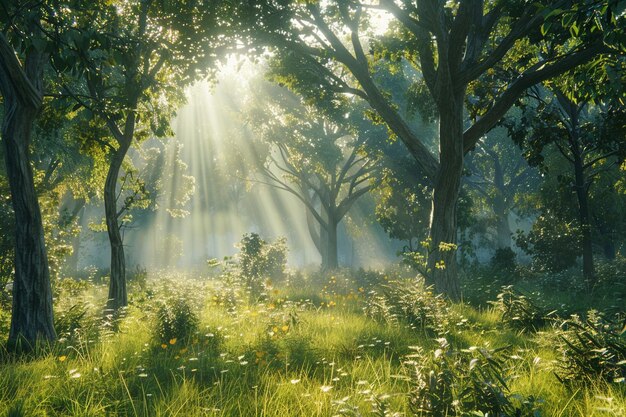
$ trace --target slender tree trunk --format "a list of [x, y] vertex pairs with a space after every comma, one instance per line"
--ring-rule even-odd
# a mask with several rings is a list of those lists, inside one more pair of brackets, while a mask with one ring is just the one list
[[106, 178], [104, 192], [105, 216], [111, 251], [110, 278], [107, 308], [115, 311], [127, 305], [127, 295], [125, 269], [125, 257], [122, 237], [120, 231], [120, 226], [118, 222], [117, 191], [118, 176], [124, 159], [130, 145], [130, 140], [125, 141], [120, 141], [120, 145], [113, 155]]
[[569, 122], [570, 126], [568, 140], [574, 169], [575, 181], [574, 185], [577, 197], [579, 207], [579, 223], [581, 228], [582, 238], [582, 247], [583, 275], [589, 285], [593, 285], [595, 278], [591, 223], [588, 198], [588, 190], [584, 170], [584, 158], [581, 146], [579, 115], [587, 103], [575, 104], [560, 91], [556, 89], [555, 93], [562, 107], [569, 116]]
[[583, 270], [583, 275], [588, 283], [592, 284], [594, 281], [595, 272], [593, 256], [593, 247], [588, 198], [588, 194], [584, 174], [583, 163], [578, 153], [574, 152], [575, 185], [579, 208], [579, 220], [582, 231], [582, 248]]
[[596, 225], [602, 237], [602, 246], [604, 257], [608, 260], [614, 260], [616, 257], [616, 252], [617, 252], [613, 233], [607, 225], [603, 221], [597, 222], [596, 220]]
[[603, 244], [603, 249], [604, 255], [607, 260], [611, 260], [611, 261], [616, 259], [616, 247], [615, 243], [612, 238], [606, 238], [606, 239]]
[[509, 222], [507, 206], [505, 198], [506, 191], [506, 186], [504, 180], [504, 172], [497, 153], [489, 151], [489, 154], [492, 158], [494, 162], [494, 183], [496, 190], [496, 194], [493, 203], [493, 207], [496, 218], [496, 241], [497, 249], [505, 249], [511, 247], [511, 231]]
[[[13, 287], [12, 317], [9, 338], [9, 348], [30, 349], [39, 340], [54, 341], [56, 337], [53, 321], [52, 296], [48, 263], [41, 214], [34, 185], [33, 175], [29, 153], [29, 145], [32, 126], [41, 105], [41, 93], [43, 89], [43, 69], [45, 65], [45, 54], [34, 52], [27, 54], [23, 71], [15, 57], [6, 54], [14, 54], [2, 35], [0, 46], [3, 50], [0, 59], [0, 87], [4, 102], [4, 118], [2, 126], [2, 140], [4, 147], [7, 176], [9, 183], [16, 224], [15, 253], [15, 275]], [[39, 97], [34, 101], [19, 95], [26, 87]]]
[[594, 282], [595, 270], [594, 272], [593, 249], [592, 235], [588, 197], [588, 192], [584, 170], [584, 163], [582, 153], [580, 146], [579, 123], [579, 114], [582, 108], [565, 98], [560, 98], [561, 102], [564, 106], [570, 117], [571, 129], [569, 133], [569, 139], [573, 160], [575, 179], [575, 187], [579, 208], [579, 220], [582, 231], [582, 245], [583, 275], [589, 285]]
[[430, 231], [431, 249], [428, 259], [428, 268], [431, 276], [427, 278], [427, 283], [435, 285], [435, 291], [444, 294], [452, 300], [460, 300], [460, 291], [457, 271], [456, 250], [454, 246], [445, 248], [445, 244], [457, 245], [457, 204], [460, 188], [463, 163], [463, 107], [462, 94], [455, 94], [440, 109], [440, 170], [435, 181], [432, 205]]

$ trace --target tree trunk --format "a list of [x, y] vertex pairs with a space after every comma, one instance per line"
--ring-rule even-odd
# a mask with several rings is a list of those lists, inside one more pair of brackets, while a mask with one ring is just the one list
[[338, 252], [337, 229], [338, 223], [333, 216], [329, 216], [328, 222], [327, 239], [327, 244], [326, 246], [327, 254], [326, 258], [327, 262], [325, 270], [331, 270], [339, 268], [338, 259]]
[[125, 269], [125, 258], [123, 242], [118, 221], [117, 196], [117, 185], [119, 173], [124, 159], [130, 145], [131, 141], [120, 141], [118, 149], [114, 152], [106, 178], [104, 191], [105, 217], [111, 252], [110, 277], [109, 290], [107, 308], [114, 311], [127, 305], [127, 295]]
[[[40, 340], [52, 341], [57, 339], [53, 323], [53, 309], [49, 270], [41, 214], [34, 185], [33, 175], [29, 154], [29, 145], [32, 126], [40, 108], [45, 57], [42, 53], [32, 52], [27, 55], [23, 71], [14, 57], [5, 56], [6, 49], [0, 58], [0, 86], [4, 102], [4, 118], [2, 128], [2, 141], [4, 145], [6, 168], [10, 189], [16, 224], [15, 253], [15, 275], [13, 287], [12, 315], [9, 339], [9, 348], [31, 349]], [[37, 106], [18, 93], [25, 87], [16, 85], [16, 82], [30, 83], [28, 87], [34, 90], [39, 97]], [[9, 46], [3, 36], [0, 47], [5, 48]], [[23, 77], [21, 81], [16, 79], [16, 69]]]
[[579, 213], [579, 223], [581, 228], [583, 269], [583, 275], [589, 286], [592, 285], [595, 279], [591, 223], [588, 198], [588, 190], [584, 170], [584, 157], [581, 145], [579, 115], [587, 103], [576, 104], [564, 95], [558, 88], [554, 92], [561, 106], [569, 117], [568, 142], [569, 148], [571, 152], [571, 161], [574, 168], [575, 182], [574, 186], [577, 196]]
[[512, 234], [509, 222], [508, 213], [503, 199], [498, 194], [494, 201], [494, 213], [496, 217], [496, 249], [504, 249], [511, 248], [511, 236]]
[[462, 94], [454, 94], [440, 109], [440, 168], [434, 186], [430, 230], [431, 249], [428, 258], [429, 276], [426, 283], [434, 285], [436, 292], [444, 294], [452, 300], [460, 300], [460, 290], [457, 272], [456, 253], [456, 246], [449, 246], [445, 249], [445, 244], [457, 245], [457, 204], [460, 188], [463, 163], [463, 107]]
[[496, 219], [496, 243], [497, 249], [504, 249], [511, 248], [511, 235], [512, 235], [509, 222], [507, 206], [505, 197], [506, 193], [506, 186], [504, 180], [504, 172], [497, 153], [493, 152], [489, 152], [494, 162], [494, 183], [496, 190], [496, 194], [493, 201], [493, 208]]
[[581, 149], [579, 129], [579, 114], [584, 105], [577, 105], [567, 99], [561, 94], [557, 94], [557, 97], [568, 114], [570, 118], [571, 128], [569, 132], [569, 141], [573, 162], [575, 178], [575, 187], [579, 208], [579, 219], [582, 235], [582, 245], [583, 275], [588, 284], [593, 284], [595, 272], [594, 268], [592, 235], [588, 197], [588, 190], [584, 170], [583, 154]]
[[616, 247], [615, 243], [612, 238], [608, 237], [610, 238], [606, 238], [602, 245], [605, 258], [608, 260], [612, 261], [616, 259], [617, 254]]
[[579, 219], [582, 232], [582, 248], [583, 270], [583, 276], [589, 284], [593, 284], [595, 277], [595, 272], [593, 256], [593, 247], [588, 198], [588, 193], [585, 181], [583, 163], [578, 152], [574, 152], [575, 185], [579, 208]]
[[610, 260], [615, 260], [617, 253], [614, 236], [614, 233], [608, 225], [603, 221], [598, 222], [596, 218], [596, 226], [599, 232], [602, 237], [602, 243], [601, 243], [605, 259]]

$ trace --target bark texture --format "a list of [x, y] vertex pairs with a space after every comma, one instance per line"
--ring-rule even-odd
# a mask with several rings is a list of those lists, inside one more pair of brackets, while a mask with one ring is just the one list
[[428, 259], [428, 266], [431, 276], [427, 278], [427, 283], [434, 284], [436, 292], [445, 294], [452, 300], [460, 300], [460, 290], [457, 275], [456, 249], [457, 237], [457, 205], [461, 182], [461, 176], [463, 165], [463, 115], [462, 96], [457, 95], [451, 100], [446, 102], [446, 106], [440, 109], [440, 169], [435, 183], [433, 195], [430, 231], [429, 237], [432, 245]]
[[115, 311], [128, 304], [126, 282], [126, 277], [125, 256], [122, 236], [120, 230], [118, 209], [117, 206], [117, 184], [120, 171], [123, 161], [130, 146], [131, 140], [119, 141], [119, 146], [113, 154], [105, 182], [104, 194], [105, 212], [105, 217], [111, 253], [109, 293], [107, 305], [108, 309]]
[[16, 224], [15, 249], [15, 278], [13, 288], [12, 316], [9, 337], [9, 348], [30, 349], [39, 341], [54, 341], [56, 337], [53, 321], [52, 296], [48, 263], [41, 214], [35, 189], [32, 168], [30, 163], [29, 148], [32, 126], [42, 104], [43, 88], [43, 70], [47, 58], [45, 54], [32, 50], [28, 53], [22, 66], [4, 36], [0, 33], [0, 87], [4, 103], [4, 117], [2, 125], [2, 140], [4, 148], [6, 167]]

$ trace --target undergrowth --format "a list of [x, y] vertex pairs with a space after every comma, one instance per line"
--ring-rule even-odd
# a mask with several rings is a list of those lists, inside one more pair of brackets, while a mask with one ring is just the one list
[[452, 304], [433, 293], [405, 271], [377, 272], [344, 270], [326, 274], [287, 273], [280, 281], [263, 281], [263, 297], [250, 297], [249, 282], [233, 279], [234, 269], [225, 267], [209, 276], [187, 276], [161, 272], [132, 283], [130, 305], [122, 314], [114, 318], [103, 315], [106, 287], [96, 282], [64, 282], [56, 287], [55, 309], [60, 342], [41, 349], [35, 357], [10, 356], [0, 347], [0, 416], [412, 416], [622, 416], [626, 407], [623, 354], [624, 335], [615, 312], [583, 314], [566, 320], [568, 310], [547, 315], [550, 294], [538, 298], [535, 291], [510, 289], [497, 299], [502, 289], [497, 282], [480, 309], [464, 304]]

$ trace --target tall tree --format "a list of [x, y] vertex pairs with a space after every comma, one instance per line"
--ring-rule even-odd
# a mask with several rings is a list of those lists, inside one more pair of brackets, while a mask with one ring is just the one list
[[53, 322], [52, 299], [48, 261], [45, 245], [41, 213], [35, 188], [29, 150], [33, 124], [42, 106], [44, 90], [44, 71], [50, 57], [46, 50], [46, 37], [41, 29], [43, 9], [41, 2], [18, 1], [3, 5], [0, 11], [3, 31], [0, 35], [0, 90], [4, 104], [2, 132], [6, 168], [15, 220], [15, 271], [11, 327], [9, 337], [9, 346], [15, 346], [24, 342], [27, 348], [32, 346], [39, 340], [54, 341], [56, 337]]
[[[289, 69], [293, 77], [310, 78], [316, 73], [317, 91], [322, 86], [324, 94], [352, 94], [365, 99], [390, 129], [407, 147], [434, 187], [430, 231], [433, 249], [429, 257], [432, 281], [438, 291], [456, 300], [460, 297], [454, 249], [457, 220], [456, 211], [461, 181], [464, 154], [473, 149], [480, 138], [498, 122], [527, 88], [591, 60], [609, 49], [605, 36], [614, 28], [619, 28], [625, 17], [612, 10], [613, 3], [544, 2], [528, 1], [519, 2], [466, 0], [444, 1], [419, 0], [415, 2], [384, 0], [377, 3], [353, 0], [325, 2], [289, 2], [279, 1], [249, 2], [239, 11], [249, 34], [264, 44], [276, 46], [283, 55], [300, 62]], [[421, 83], [436, 108], [439, 121], [439, 154], [436, 158], [425, 145], [419, 133], [411, 129], [377, 82], [373, 60], [382, 56], [412, 63], [422, 74], [415, 81]], [[380, 10], [393, 15], [394, 34], [375, 44], [368, 30], [368, 18]], [[483, 81], [488, 83], [486, 102], [472, 123], [466, 125], [464, 105], [472, 88]], [[528, 51], [531, 36], [534, 43], [558, 43], [568, 46], [557, 53], [545, 54], [538, 60]], [[331, 67], [338, 67], [352, 76], [351, 82], [344, 82]], [[367, 54], [368, 47], [364, 43], [369, 37], [372, 54]], [[575, 36], [575, 40], [569, 41], [569, 33]], [[591, 36], [578, 36], [582, 32]]]
[[65, 93], [69, 94], [82, 106], [109, 129], [109, 137], [101, 141], [109, 155], [109, 168], [104, 187], [105, 219], [111, 250], [111, 264], [108, 307], [115, 310], [127, 304], [124, 249], [119, 219], [121, 214], [117, 199], [119, 192], [118, 180], [127, 153], [132, 144], [153, 135], [161, 137], [170, 134], [169, 123], [177, 104], [183, 100], [183, 87], [203, 74], [211, 73], [219, 44], [225, 40], [218, 35], [220, 22], [220, 0], [190, 1], [133, 0], [94, 2], [88, 10], [78, 10], [73, 29], [69, 35], [67, 54], [57, 62], [59, 68], [69, 66], [82, 76], [83, 87], [77, 91], [66, 86]]

